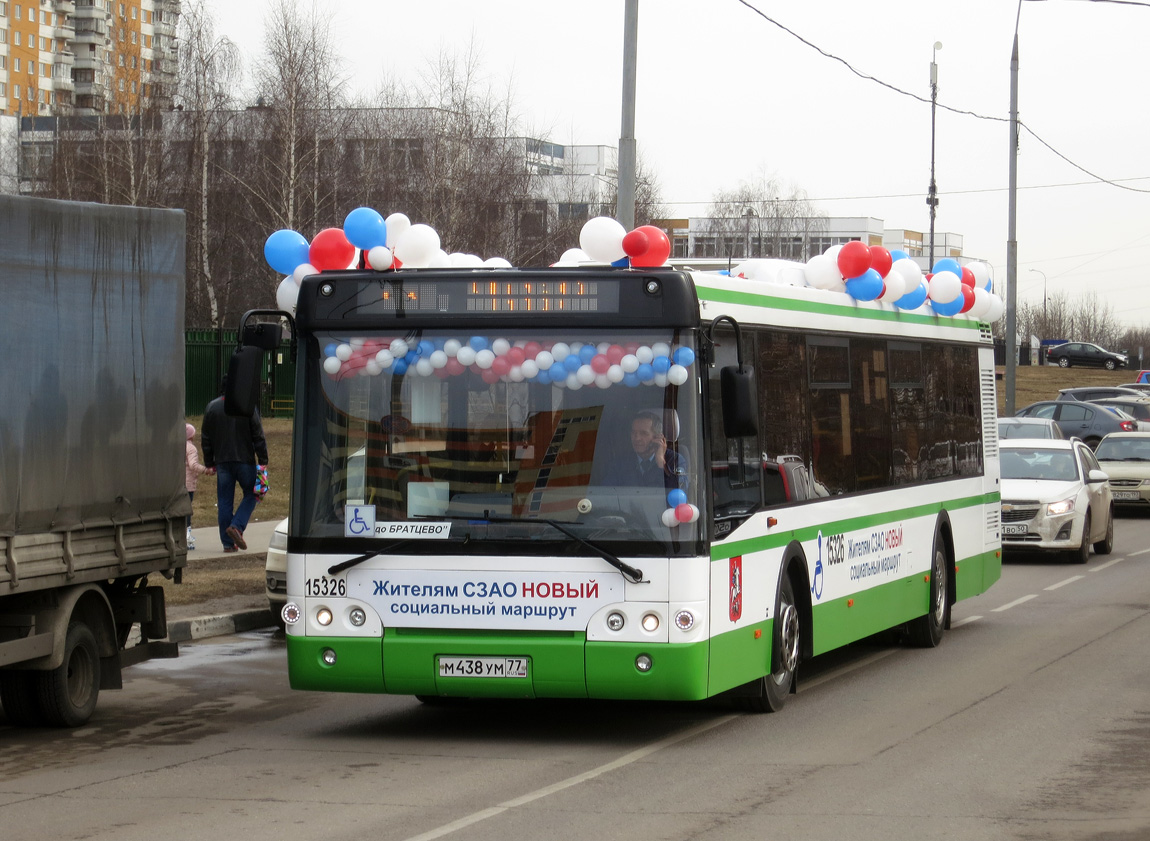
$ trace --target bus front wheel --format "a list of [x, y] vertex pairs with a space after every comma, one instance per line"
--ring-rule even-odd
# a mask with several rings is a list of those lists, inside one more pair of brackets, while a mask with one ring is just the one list
[[777, 712], [783, 708], [789, 695], [793, 690], [801, 649], [801, 625], [792, 582], [785, 569], [780, 581], [777, 597], [772, 644], [771, 672], [755, 681], [757, 690], [754, 695], [742, 699], [746, 709], [755, 712]]

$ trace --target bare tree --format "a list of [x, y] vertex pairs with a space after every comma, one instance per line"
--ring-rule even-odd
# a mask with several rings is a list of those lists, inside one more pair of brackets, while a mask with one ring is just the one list
[[797, 260], [809, 259], [811, 237], [826, 230], [825, 214], [818, 212], [803, 190], [795, 185], [784, 186], [777, 177], [761, 173], [755, 180], [742, 182], [735, 189], [718, 191], [714, 194], [709, 211], [708, 233], [717, 239], [717, 256], [736, 257], [773, 257]]

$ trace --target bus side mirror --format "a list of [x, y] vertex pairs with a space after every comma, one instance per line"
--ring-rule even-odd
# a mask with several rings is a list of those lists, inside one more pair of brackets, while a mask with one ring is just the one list
[[264, 350], [258, 346], [244, 345], [234, 350], [229, 362], [224, 398], [225, 413], [231, 416], [252, 417], [259, 404], [260, 384]]
[[757, 395], [753, 368], [746, 366], [724, 366], [720, 372], [721, 398], [724, 433], [729, 439], [757, 435], [758, 431], [757, 418]]

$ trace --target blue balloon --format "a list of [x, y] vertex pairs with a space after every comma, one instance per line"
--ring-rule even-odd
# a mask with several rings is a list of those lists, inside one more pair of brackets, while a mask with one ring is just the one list
[[629, 372], [624, 374], [623, 382], [625, 386], [636, 387], [642, 383], [637, 372]]
[[674, 507], [687, 502], [687, 494], [681, 489], [676, 488], [668, 492], [667, 497], [668, 506]]
[[891, 250], [890, 253], [892, 259], [892, 263], [896, 262], [900, 259], [905, 259], [909, 257], [909, 255], [906, 251], [895, 249], [897, 250]]
[[407, 365], [414, 365], [419, 359], [420, 355], [417, 349], [410, 349], [404, 357], [403, 360]]
[[404, 375], [408, 367], [408, 362], [404, 359], [396, 359], [390, 369], [393, 376], [399, 376]]
[[348, 240], [356, 247], [365, 250], [386, 244], [386, 224], [382, 216], [376, 210], [366, 207], [359, 207], [352, 211], [346, 216], [343, 227], [344, 233]]
[[925, 281], [920, 281], [919, 286], [915, 289], [907, 293], [895, 302], [895, 306], [901, 309], [916, 309], [921, 306], [926, 300], [928, 289]]
[[417, 347], [417, 353], [419, 357], [429, 357], [435, 349], [435, 346], [432, 341], [424, 339], [420, 341]]
[[326, 345], [324, 349], [324, 353], [325, 357], [332, 357], [336, 356], [336, 352], [338, 347], [337, 343], [332, 342]]
[[564, 365], [553, 365], [548, 372], [551, 381], [557, 383], [565, 382], [569, 373]]
[[572, 373], [576, 372], [580, 367], [582, 363], [578, 355], [570, 354], [563, 361], [562, 366], [567, 372]]
[[596, 346], [588, 344], [581, 347], [578, 354], [578, 358], [582, 364], [589, 364], [596, 354], [597, 350]]
[[610, 264], [614, 267], [618, 267], [625, 268], [629, 267], [629, 258], [625, 256], [615, 261]]
[[964, 305], [965, 299], [963, 295], [959, 295], [955, 300], [944, 304], [938, 302], [932, 301], [931, 306], [936, 314], [944, 316], [952, 316], [958, 314]]
[[640, 380], [646, 382], [654, 379], [655, 371], [653, 367], [650, 363], [641, 363], [638, 367], [636, 373]]
[[472, 336], [468, 342], [471, 348], [477, 351], [483, 350], [488, 348], [488, 341], [485, 337], [479, 336]]
[[279, 274], [288, 275], [292, 274], [299, 265], [309, 262], [309, 243], [303, 235], [293, 230], [283, 229], [277, 231], [270, 235], [265, 243], [264, 252], [265, 258], [269, 265]]
[[680, 347], [674, 351], [673, 357], [675, 363], [684, 367], [688, 367], [693, 364], [695, 357], [695, 353], [691, 348], [685, 347]]
[[951, 258], [941, 258], [935, 262], [932, 273], [936, 274], [943, 271], [948, 271], [962, 277], [962, 270], [957, 261]]
[[671, 366], [671, 359], [666, 356], [659, 356], [654, 358], [651, 364], [656, 373], [666, 373]]
[[846, 280], [846, 291], [857, 300], [864, 301], [873, 301], [882, 294], [883, 286], [883, 279], [876, 269], [870, 268], [863, 275]]

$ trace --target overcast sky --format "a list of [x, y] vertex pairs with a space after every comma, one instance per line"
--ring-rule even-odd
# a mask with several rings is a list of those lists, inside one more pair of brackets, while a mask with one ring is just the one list
[[[1022, 129], [1018, 165], [1018, 298], [1041, 303], [1045, 276], [1048, 295], [1095, 290], [1129, 325], [1150, 322], [1150, 65], [1150, 2], [1063, 0], [1013, 0], [803, 0], [640, 0], [636, 134], [640, 154], [658, 175], [664, 199], [676, 215], [702, 215], [713, 193], [767, 173], [802, 188], [829, 216], [872, 216], [888, 227], [927, 231], [931, 119], [929, 73], [933, 45], [939, 41], [935, 163], [939, 197], [935, 231], [963, 235], [965, 255], [989, 262], [997, 288], [1007, 279], [1010, 50], [1017, 18], [1020, 48], [1019, 116], [1055, 153]], [[620, 132], [623, 0], [559, 3], [534, 0], [323, 0], [355, 87], [371, 92], [385, 76], [413, 79], [441, 49], [463, 48], [473, 38], [494, 86], [510, 88], [528, 127], [558, 143], [617, 146]], [[255, 0], [208, 0], [220, 32], [237, 42], [250, 58], [260, 51], [265, 6]]]

